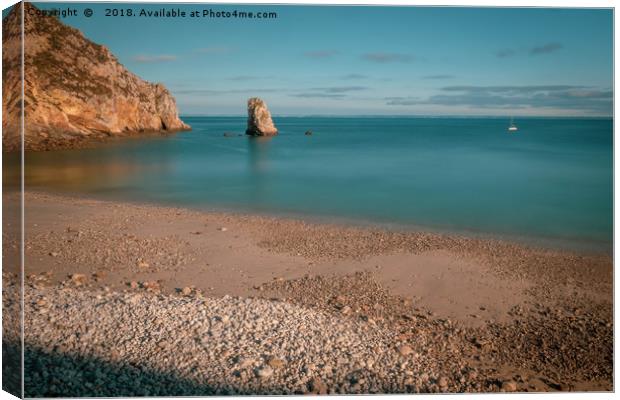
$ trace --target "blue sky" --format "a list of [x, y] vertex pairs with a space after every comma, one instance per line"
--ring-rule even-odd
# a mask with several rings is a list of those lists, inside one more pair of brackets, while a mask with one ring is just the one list
[[[549, 9], [295, 6], [167, 5], [168, 9], [227, 11], [277, 12], [277, 19], [247, 19], [104, 17], [105, 4], [34, 3], [41, 8], [69, 6], [78, 10], [79, 16], [63, 18], [63, 22], [78, 28], [91, 40], [107, 46], [128, 69], [145, 79], [164, 83], [176, 97], [182, 115], [243, 115], [247, 98], [254, 96], [263, 97], [275, 115], [612, 115], [612, 11], [608, 9]], [[159, 10], [162, 4], [116, 3], [116, 8]], [[85, 18], [82, 11], [89, 6], [95, 11], [93, 17]]]

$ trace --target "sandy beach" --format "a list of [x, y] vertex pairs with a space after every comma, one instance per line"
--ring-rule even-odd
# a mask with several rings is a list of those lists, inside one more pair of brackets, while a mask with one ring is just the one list
[[[26, 282], [25, 295], [27, 396], [52, 395], [111, 396], [115, 395], [357, 393], [545, 391], [612, 390], [613, 342], [613, 273], [611, 256], [532, 248], [504, 241], [415, 232], [402, 232], [306, 222], [298, 219], [206, 212], [150, 205], [111, 202], [30, 192], [26, 194]], [[16, 316], [16, 273], [5, 262], [4, 283], [5, 315]], [[18, 242], [6, 233], [16, 221], [5, 217], [4, 259], [17, 249]], [[5, 352], [12, 352], [13, 331], [18, 321], [10, 318], [5, 329]]]

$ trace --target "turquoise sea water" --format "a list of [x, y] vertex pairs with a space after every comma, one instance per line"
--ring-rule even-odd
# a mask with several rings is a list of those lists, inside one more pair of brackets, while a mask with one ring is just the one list
[[[610, 251], [612, 244], [613, 127], [611, 119], [579, 119], [523, 118], [515, 120], [520, 130], [514, 134], [507, 133], [508, 120], [492, 118], [364, 118], [290, 117], [274, 118], [281, 134], [275, 138], [223, 137], [224, 132], [244, 133], [244, 117], [185, 117], [194, 130], [172, 136], [127, 140], [93, 149], [26, 154], [26, 188], [114, 199], [153, 202], [188, 207], [292, 215], [330, 220], [377, 224], [407, 229], [447, 231], [524, 240], [536, 244]], [[308, 128], [315, 133], [311, 136], [303, 135]]]

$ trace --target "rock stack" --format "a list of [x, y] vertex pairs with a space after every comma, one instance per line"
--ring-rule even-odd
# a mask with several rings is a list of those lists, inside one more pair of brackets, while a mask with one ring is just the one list
[[246, 134], [253, 136], [274, 136], [278, 134], [278, 131], [273, 122], [269, 111], [265, 102], [261, 99], [256, 97], [248, 99], [248, 118]]

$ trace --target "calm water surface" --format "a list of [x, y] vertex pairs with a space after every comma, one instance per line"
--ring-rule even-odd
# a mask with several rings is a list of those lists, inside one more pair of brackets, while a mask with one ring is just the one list
[[[26, 188], [112, 199], [151, 202], [198, 208], [281, 214], [393, 226], [505, 237], [537, 243], [609, 251], [612, 246], [612, 208], [613, 132], [611, 119], [518, 119], [519, 133], [507, 134], [508, 121], [503, 119], [413, 118], [275, 118], [280, 134], [276, 138], [223, 137], [224, 132], [244, 133], [245, 117], [185, 117], [193, 131], [172, 136], [128, 140], [92, 149], [27, 154]], [[303, 135], [308, 128], [314, 131], [312, 136]]]

